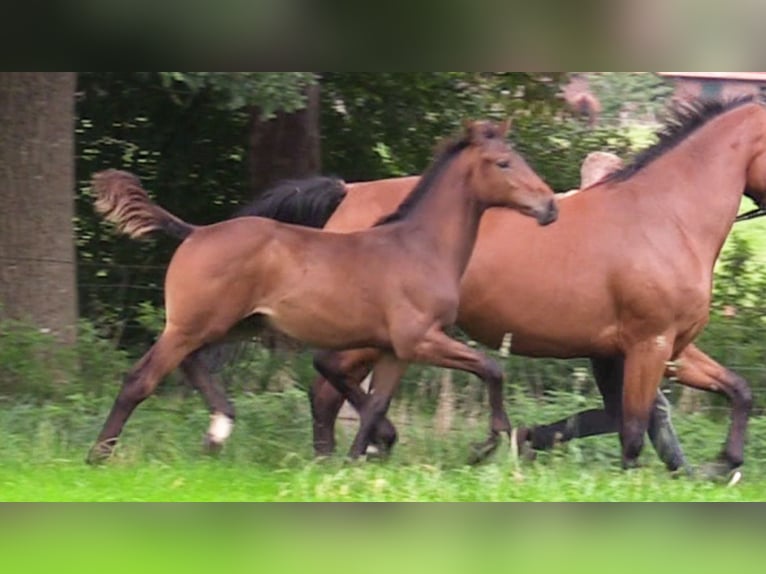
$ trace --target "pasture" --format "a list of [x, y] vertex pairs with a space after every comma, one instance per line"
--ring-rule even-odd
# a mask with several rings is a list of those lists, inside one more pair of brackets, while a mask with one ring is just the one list
[[[732, 326], [714, 313], [714, 323], [703, 338], [703, 348], [748, 376], [756, 389], [756, 412], [749, 431], [743, 480], [735, 489], [697, 477], [669, 477], [648, 444], [641, 459], [646, 467], [628, 474], [619, 469], [619, 447], [616, 435], [580, 440], [539, 456], [535, 462], [515, 461], [505, 447], [480, 467], [465, 465], [469, 445], [485, 437], [486, 402], [481, 384], [468, 378], [456, 378], [457, 406], [449, 432], [438, 429], [434, 401], [423, 394], [439, 380], [438, 371], [411, 371], [392, 409], [400, 434], [400, 443], [389, 461], [348, 463], [341, 454], [320, 462], [312, 460], [310, 414], [305, 390], [314, 376], [307, 356], [256, 354], [234, 366], [229, 373], [238, 416], [234, 434], [219, 458], [203, 455], [200, 441], [209, 419], [198, 397], [172, 380], [136, 411], [112, 462], [100, 468], [89, 468], [83, 461], [128, 363], [125, 357], [85, 331], [80, 352], [81, 374], [54, 397], [43, 392], [52, 374], [46, 364], [29, 361], [45, 347], [39, 335], [5, 333], [2, 360], [6, 373], [19, 373], [31, 395], [20, 400], [5, 392], [0, 406], [0, 501], [616, 501], [766, 501], [766, 421], [762, 408], [763, 371], [759, 359], [762, 327], [741, 314]], [[592, 382], [575, 382], [580, 364], [512, 358], [508, 364], [508, 410], [514, 425], [550, 421], [600, 403]], [[705, 403], [697, 415], [674, 414], [674, 421], [689, 461], [697, 466], [715, 457], [726, 432], [728, 408], [723, 401]], [[748, 275], [754, 284], [765, 256], [766, 221], [758, 220], [736, 226], [734, 234], [745, 238], [752, 252]], [[339, 453], [345, 453], [355, 430], [353, 422], [340, 425]], [[532, 389], [540, 384], [562, 390], [539, 399]], [[738, 256], [734, 247], [725, 249], [723, 260], [728, 266]], [[742, 297], [757, 302], [751, 287], [745, 288]]]
[[[664, 471], [650, 447], [644, 453], [645, 468], [626, 473], [619, 469], [619, 448], [616, 436], [582, 440], [538, 457], [534, 462], [515, 460], [505, 447], [483, 466], [471, 467], [464, 464], [469, 443], [484, 438], [484, 418], [471, 421], [460, 418], [449, 433], [435, 433], [432, 418], [396, 409], [394, 419], [400, 426], [401, 442], [389, 462], [348, 462], [340, 455], [318, 462], [311, 459], [309, 411], [304, 392], [297, 389], [236, 398], [239, 412], [237, 428], [225, 451], [215, 459], [202, 454], [200, 444], [208, 418], [197, 398], [173, 392], [149, 400], [130, 422], [114, 458], [107, 466], [94, 468], [84, 465], [84, 457], [109, 401], [72, 396], [66, 403], [39, 406], [5, 405], [0, 410], [0, 498], [4, 501], [538, 501], [752, 501], [766, 500], [766, 417], [753, 419], [743, 481], [735, 488], [697, 478], [673, 478]], [[725, 433], [725, 421], [712, 421], [708, 416], [694, 415], [674, 419], [689, 458], [696, 465], [714, 457]], [[547, 416], [571, 411], [573, 403], [562, 396], [544, 410]], [[348, 446], [354, 427], [346, 423], [342, 429], [341, 449]]]

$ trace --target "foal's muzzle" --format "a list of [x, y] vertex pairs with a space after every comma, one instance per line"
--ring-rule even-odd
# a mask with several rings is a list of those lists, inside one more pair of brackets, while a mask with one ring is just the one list
[[559, 209], [555, 200], [551, 199], [547, 206], [537, 211], [535, 217], [539, 225], [545, 226], [555, 222], [558, 218]]

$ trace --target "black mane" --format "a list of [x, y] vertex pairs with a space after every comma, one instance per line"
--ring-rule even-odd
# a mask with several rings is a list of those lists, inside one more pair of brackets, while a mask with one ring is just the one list
[[344, 182], [338, 178], [326, 177], [313, 177], [301, 180], [290, 180], [284, 181], [260, 195], [257, 199], [238, 210], [232, 217], [258, 216], [277, 220], [281, 222], [320, 228], [324, 225], [345, 197], [346, 193]]
[[673, 149], [693, 133], [713, 119], [729, 111], [747, 104], [760, 101], [754, 96], [747, 96], [729, 100], [705, 99], [675, 107], [671, 112], [665, 124], [657, 134], [659, 141], [638, 154], [631, 163], [602, 179], [599, 183], [619, 183], [627, 180], [661, 156]]
[[472, 144], [468, 134], [458, 139], [447, 142], [440, 153], [423, 175], [416, 186], [394, 212], [383, 217], [375, 223], [375, 227], [400, 221], [406, 218], [429, 191], [443, 171], [457, 155]]

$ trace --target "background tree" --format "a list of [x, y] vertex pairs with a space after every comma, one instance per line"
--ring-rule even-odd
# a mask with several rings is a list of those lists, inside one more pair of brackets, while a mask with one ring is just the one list
[[0, 178], [0, 294], [1, 316], [28, 321], [37, 327], [51, 332], [63, 341], [71, 342], [75, 338], [77, 310], [74, 237], [73, 233], [75, 173], [74, 138], [74, 101], [76, 74], [69, 72], [27, 72], [23, 73], [0, 73], [0, 164], [2, 171]]
[[669, 98], [673, 91], [672, 86], [662, 78], [651, 72], [596, 72], [587, 74], [589, 85], [602, 104], [604, 121], [610, 122], [615, 125], [620, 123], [623, 114], [632, 122], [641, 121], [653, 122], [666, 106]]

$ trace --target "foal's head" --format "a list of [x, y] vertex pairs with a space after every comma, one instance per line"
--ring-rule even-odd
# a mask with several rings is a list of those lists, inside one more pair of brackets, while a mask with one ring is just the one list
[[510, 120], [499, 124], [487, 121], [479, 121], [466, 124], [466, 136], [475, 155], [471, 159], [474, 163], [471, 175], [474, 192], [478, 200], [489, 207], [510, 207], [536, 219], [540, 225], [546, 225], [555, 221], [559, 215], [553, 192], [527, 164], [523, 158], [512, 149], [506, 138], [510, 125]]

